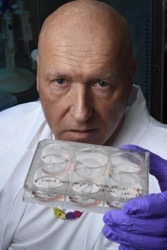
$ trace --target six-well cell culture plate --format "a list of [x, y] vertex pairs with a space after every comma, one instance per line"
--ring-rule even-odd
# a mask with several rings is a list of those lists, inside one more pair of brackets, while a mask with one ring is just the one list
[[149, 153], [137, 152], [125, 149], [121, 149], [113, 147], [88, 144], [56, 140], [44, 140], [39, 142], [30, 167], [24, 186], [25, 190], [23, 200], [28, 203], [40, 204], [51, 207], [55, 207], [79, 209], [83, 211], [89, 211], [102, 213], [109, 209], [115, 209], [120, 208], [129, 200], [144, 195], [148, 193], [148, 179], [149, 157]]

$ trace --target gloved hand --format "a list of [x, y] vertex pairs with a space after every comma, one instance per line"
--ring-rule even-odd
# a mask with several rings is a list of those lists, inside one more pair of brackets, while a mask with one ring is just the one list
[[135, 145], [124, 145], [119, 148], [121, 148], [128, 149], [141, 152], [146, 152], [146, 151], [150, 152], [150, 174], [154, 175], [157, 179], [159, 183], [161, 190], [162, 191], [163, 191], [167, 190], [167, 160], [166, 160], [155, 154], [146, 149], [140, 147]]
[[103, 231], [104, 236], [110, 240], [121, 244], [118, 250], [137, 250], [141, 249], [146, 250], [167, 250], [167, 191], [161, 193], [148, 195], [130, 200], [126, 203], [123, 209], [117, 210], [110, 210], [106, 212], [103, 219], [105, 224]]

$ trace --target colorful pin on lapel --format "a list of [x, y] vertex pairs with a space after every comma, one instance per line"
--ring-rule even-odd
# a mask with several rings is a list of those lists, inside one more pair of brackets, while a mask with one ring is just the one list
[[65, 212], [62, 210], [58, 208], [53, 208], [54, 214], [56, 217], [60, 218], [65, 220], [66, 216], [65, 217]]
[[77, 210], [76, 210], [73, 212], [69, 212], [65, 213], [64, 211], [59, 208], [55, 207], [57, 208], [53, 208], [54, 215], [58, 218], [60, 218], [64, 220], [66, 219], [70, 220], [68, 219], [73, 219], [80, 218], [82, 214], [82, 212]]

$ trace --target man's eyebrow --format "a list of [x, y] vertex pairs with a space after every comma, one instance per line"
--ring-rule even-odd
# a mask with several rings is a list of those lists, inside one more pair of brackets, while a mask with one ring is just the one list
[[104, 78], [113, 78], [113, 79], [117, 78], [117, 74], [112, 72], [104, 74], [101, 75], [103, 79]]
[[114, 84], [118, 84], [119, 79], [118, 74], [114, 73], [107, 73], [105, 74], [99, 75], [99, 77], [96, 77], [97, 79], [108, 80], [108, 79], [113, 81], [114, 82], [116, 83]]
[[[111, 72], [110, 73], [100, 74], [95, 75], [88, 77], [88, 81], [87, 79], [86, 82], [93, 81], [98, 81], [102, 80], [103, 81], [108, 80], [112, 81], [112, 84], [117, 85], [118, 85], [119, 81], [119, 79], [118, 74]], [[45, 76], [45, 80], [51, 79], [66, 78], [70, 79], [72, 78], [68, 75], [67, 74], [61, 73], [57, 71], [56, 72], [50, 71], [51, 72], [47, 72], [47, 74]]]
[[46, 76], [45, 74], [45, 79], [55, 78], [59, 78], [62, 77], [60, 78], [66, 77], [66, 75], [59, 72], [47, 72]]

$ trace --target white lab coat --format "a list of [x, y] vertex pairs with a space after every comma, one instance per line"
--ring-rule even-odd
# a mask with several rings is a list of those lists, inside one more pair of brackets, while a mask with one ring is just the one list
[[[39, 101], [35, 102], [24, 104], [9, 109], [0, 113], [0, 192], [0, 249], [5, 250], [61, 250], [105, 250], [103, 249], [112, 250], [118, 249], [118, 245], [106, 239], [102, 234], [103, 222], [103, 215], [101, 214], [84, 212], [80, 219], [72, 220], [63, 220], [56, 218], [53, 214], [52, 209], [38, 205], [26, 204], [22, 201], [24, 181], [28, 171], [38, 141], [47, 138], [52, 138], [52, 134], [43, 115], [42, 109]], [[133, 96], [132, 97], [133, 103], [127, 109], [125, 122], [119, 135], [113, 145], [117, 147], [126, 144], [135, 144], [148, 149], [167, 159], [167, 152], [166, 148], [167, 142], [167, 126], [160, 123], [151, 118], [147, 112], [146, 105], [144, 98], [139, 87], [134, 86]], [[150, 176], [150, 192], [158, 192], [159, 188], [157, 182], [154, 177]]]

